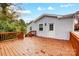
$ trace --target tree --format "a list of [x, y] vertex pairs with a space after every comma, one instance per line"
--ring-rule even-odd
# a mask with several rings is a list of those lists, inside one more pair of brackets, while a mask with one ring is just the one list
[[[9, 32], [25, 32], [26, 30], [26, 25], [23, 19], [21, 19], [17, 20], [19, 15], [18, 14], [17, 12], [7, 8], [8, 7], [9, 7], [14, 4], [10, 3], [0, 3], [0, 7], [3, 9], [0, 11], [0, 31]], [[12, 12], [8, 12], [8, 10], [10, 11]]]
[[19, 19], [21, 24], [24, 26], [26, 26], [25, 21], [23, 19]]
[[7, 11], [7, 7], [11, 6], [13, 4], [11, 3], [0, 3], [0, 7], [2, 8], [2, 13], [6, 15]]
[[22, 32], [26, 32], [26, 25], [24, 20], [22, 18], [21, 20], [20, 18], [19, 23], [21, 27], [22, 28], [20, 28]]

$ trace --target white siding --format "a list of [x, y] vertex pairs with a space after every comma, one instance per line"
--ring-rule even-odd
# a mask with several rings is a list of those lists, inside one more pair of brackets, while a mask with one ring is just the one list
[[27, 33], [30, 32], [30, 27], [32, 27], [32, 30], [35, 30], [35, 24], [33, 22], [27, 26]]
[[[29, 29], [31, 25], [32, 27], [32, 29], [37, 31], [37, 36], [47, 37], [61, 39], [68, 40], [69, 38], [69, 32], [75, 31], [74, 30], [74, 22], [73, 24], [74, 20], [75, 19], [67, 19], [69, 18], [65, 19], [61, 19], [59, 20], [56, 18], [49, 17], [45, 17], [35, 23], [31, 23], [28, 27], [27, 29], [28, 33], [30, 30]], [[54, 30], [52, 31], [49, 30], [49, 24], [52, 23], [53, 23], [54, 27]], [[39, 24], [43, 24], [43, 31], [39, 31]], [[45, 22], [47, 25], [45, 27]]]
[[[36, 26], [37, 36], [49, 37], [54, 38], [55, 36], [55, 24], [57, 20], [56, 18], [49, 17], [45, 17], [35, 23], [36, 24], [35, 28]], [[49, 24], [50, 24], [53, 23], [54, 25], [54, 30], [52, 31], [49, 30]], [[39, 31], [39, 24], [43, 24], [43, 31]], [[45, 22], [47, 25], [45, 27]]]
[[73, 19], [67, 19], [69, 18], [65, 19], [61, 19], [57, 21], [55, 29], [56, 29], [56, 34], [55, 32], [56, 36], [54, 37], [61, 39], [63, 39], [68, 40], [69, 38], [70, 33], [68, 33], [74, 31], [74, 27], [72, 26], [74, 26], [73, 21]]

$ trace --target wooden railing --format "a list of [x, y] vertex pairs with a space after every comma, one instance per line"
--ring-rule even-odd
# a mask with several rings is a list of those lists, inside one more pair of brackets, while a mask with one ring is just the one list
[[30, 31], [29, 34], [28, 32], [26, 36], [31, 36], [29, 37], [36, 36], [36, 31]]
[[17, 34], [18, 33], [12, 32], [0, 32], [0, 40], [4, 40], [16, 38]]
[[24, 39], [24, 33], [22, 32], [17, 32], [19, 33], [13, 32], [0, 32], [0, 41], [5, 40], [16, 38], [20, 39]]
[[70, 42], [71, 42], [75, 52], [76, 52], [76, 56], [79, 56], [79, 35], [78, 35], [74, 33], [70, 33]]
[[17, 34], [17, 38], [20, 39], [24, 39], [25, 37], [24, 33], [22, 32], [20, 32]]

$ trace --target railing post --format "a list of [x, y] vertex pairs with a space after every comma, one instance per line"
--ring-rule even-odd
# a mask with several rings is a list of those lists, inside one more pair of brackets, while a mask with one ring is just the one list
[[74, 51], [76, 54], [76, 56], [79, 56], [79, 39], [74, 33], [70, 33], [70, 41], [72, 44]]
[[20, 32], [17, 36], [18, 39], [24, 39], [24, 33], [22, 32]]

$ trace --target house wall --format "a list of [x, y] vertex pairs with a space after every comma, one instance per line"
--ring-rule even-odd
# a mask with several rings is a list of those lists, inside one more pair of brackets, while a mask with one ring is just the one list
[[31, 32], [30, 31], [30, 27], [32, 27], [32, 30], [35, 30], [35, 24], [33, 22], [27, 26], [27, 33]]
[[[55, 24], [57, 20], [56, 18], [49, 17], [45, 17], [35, 23], [36, 24], [35, 28], [36, 26], [37, 36], [49, 37], [52, 38], [56, 37], [55, 36]], [[54, 24], [54, 30], [52, 31], [49, 30], [49, 24], [52, 23]], [[39, 24], [43, 24], [43, 31], [39, 31]], [[47, 25], [45, 27], [45, 22]]]
[[[68, 40], [69, 38], [69, 32], [73, 32], [74, 30], [74, 22], [73, 24], [74, 20], [75, 19], [69, 19], [71, 18], [67, 19], [69, 18], [65, 19], [62, 19], [58, 20], [57, 18], [49, 17], [45, 17], [35, 23], [31, 23], [28, 27], [28, 33], [30, 31], [29, 28], [31, 25], [32, 27], [33, 28], [31, 29], [36, 30], [37, 34], [37, 36], [47, 37], [51, 38], [55, 38], [59, 39]], [[52, 31], [49, 30], [49, 24], [52, 23], [54, 24], [54, 30]], [[39, 31], [39, 24], [43, 24], [43, 31]], [[46, 27], [45, 24], [45, 23], [47, 23]]]
[[70, 38], [69, 34], [70, 36], [69, 32], [73, 32], [74, 30], [74, 19], [72, 18], [67, 18], [65, 19], [61, 19], [57, 21], [55, 29], [56, 29], [55, 37], [60, 39], [69, 40], [69, 36]]

